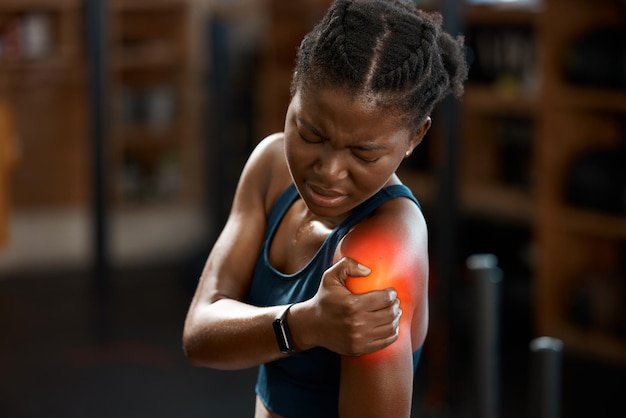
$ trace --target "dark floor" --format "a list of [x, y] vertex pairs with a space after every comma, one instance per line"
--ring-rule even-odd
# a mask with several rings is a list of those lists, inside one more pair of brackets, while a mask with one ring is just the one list
[[[180, 342], [184, 317], [195, 283], [195, 270], [182, 264], [117, 272], [110, 274], [111, 291], [108, 300], [93, 298], [91, 275], [81, 272], [59, 272], [17, 275], [0, 279], [0, 417], [9, 418], [54, 417], [125, 418], [191, 417], [238, 418], [253, 416], [255, 370], [228, 372], [196, 368], [189, 365], [183, 355]], [[621, 398], [626, 389], [626, 374], [623, 368], [566, 358], [563, 364], [563, 418], [586, 417], [623, 417], [626, 409], [621, 406]], [[434, 359], [441, 352], [432, 348], [426, 351], [416, 379], [414, 417], [472, 417], [472, 381], [468, 358], [464, 357], [467, 340], [448, 350], [457, 359], [447, 366], [450, 376], [448, 387], [435, 386], [443, 380], [432, 378], [438, 369]], [[504, 343], [502, 348], [501, 413], [503, 418], [528, 417], [528, 346], [523, 336]], [[442, 395], [451, 399], [439, 405]]]

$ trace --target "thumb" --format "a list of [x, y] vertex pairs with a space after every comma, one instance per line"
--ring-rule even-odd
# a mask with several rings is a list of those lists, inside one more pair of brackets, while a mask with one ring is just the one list
[[346, 279], [349, 277], [353, 277], [366, 276], [371, 273], [371, 269], [359, 263], [355, 260], [349, 257], [344, 257], [329, 269], [330, 277], [334, 278], [338, 282], [343, 286], [345, 286]]

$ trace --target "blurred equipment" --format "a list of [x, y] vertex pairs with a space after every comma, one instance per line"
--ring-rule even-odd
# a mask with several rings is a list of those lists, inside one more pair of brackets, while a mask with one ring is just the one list
[[7, 102], [0, 98], [0, 248], [4, 246], [8, 241], [8, 225], [10, 198], [9, 181], [11, 172], [18, 159], [17, 138], [17, 132], [13, 113], [11, 108]]
[[626, 28], [602, 28], [587, 33], [575, 40], [565, 52], [564, 63], [564, 73], [566, 79], [575, 84], [599, 87], [626, 89]]
[[477, 416], [483, 418], [495, 418], [499, 417], [500, 379], [500, 341], [501, 293], [502, 271], [498, 266], [498, 258], [492, 254], [473, 254], [465, 262], [474, 282], [475, 290], [475, 322], [476, 342], [475, 346], [476, 370], [476, 388], [477, 392], [476, 401]]
[[572, 162], [565, 180], [565, 186], [566, 202], [576, 206], [619, 214], [626, 214], [626, 167], [624, 163], [626, 159], [626, 149], [616, 149], [605, 148], [591, 150], [582, 154]]
[[626, 336], [626, 282], [620, 273], [605, 271], [607, 269], [595, 268], [594, 271], [584, 272], [574, 281], [574, 285], [569, 289], [568, 308], [568, 314], [572, 323], [580, 327], [617, 335]]
[[526, 89], [531, 88], [536, 82], [535, 66], [537, 54], [535, 34], [532, 27], [525, 25], [514, 26], [510, 25], [476, 25], [468, 28], [466, 36], [470, 66], [469, 77], [470, 81], [482, 83], [492, 83], [505, 90], [517, 89], [521, 87]]
[[533, 339], [530, 344], [531, 357], [530, 406], [529, 417], [536, 418], [559, 418], [561, 415], [561, 369], [563, 344], [561, 340], [550, 337], [544, 336]]

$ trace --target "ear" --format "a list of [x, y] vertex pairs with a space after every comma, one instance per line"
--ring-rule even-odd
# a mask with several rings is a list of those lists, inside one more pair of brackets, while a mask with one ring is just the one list
[[409, 147], [409, 151], [407, 151], [407, 156], [411, 154], [414, 149], [419, 145], [428, 131], [430, 127], [432, 122], [430, 116], [427, 116], [426, 118], [415, 132], [410, 140]]

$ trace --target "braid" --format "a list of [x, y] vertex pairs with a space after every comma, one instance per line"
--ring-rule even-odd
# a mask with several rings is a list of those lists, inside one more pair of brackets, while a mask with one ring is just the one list
[[350, 61], [346, 45], [345, 14], [350, 2], [344, 2], [344, 4], [339, 4], [337, 8], [329, 13], [326, 29], [320, 33], [320, 36], [315, 50], [318, 55], [325, 53], [329, 55], [328, 58], [336, 64], [338, 70], [344, 73], [349, 79], [353, 79], [357, 77], [357, 70]]
[[304, 38], [299, 50], [292, 86], [292, 94], [298, 89], [330, 87], [343, 87], [355, 95], [365, 95], [381, 108], [398, 110], [410, 124], [417, 125], [432, 112], [434, 106], [448, 94], [461, 95], [468, 70], [463, 51], [463, 37], [454, 39], [440, 28], [442, 23], [440, 14], [428, 14], [417, 9], [413, 4], [399, 0], [336, 0], [320, 23]]
[[[370, 51], [374, 46], [376, 35], [380, 28], [369, 26], [368, 15], [359, 10], [348, 12], [354, 1], [340, 0], [329, 11], [326, 18], [322, 21], [318, 41], [314, 48], [313, 54], [317, 57], [315, 63], [329, 62], [333, 67], [329, 74], [337, 81], [343, 81], [353, 88], [362, 83], [362, 69], [368, 65]], [[363, 31], [368, 31], [370, 36], [362, 37]]]
[[[425, 24], [419, 25], [419, 30], [415, 30], [416, 23], [414, 19], [401, 19], [398, 25], [394, 25], [393, 35], [387, 39], [387, 47], [378, 60], [379, 70], [377, 76], [376, 88], [386, 88], [397, 89], [401, 88], [411, 80], [419, 80], [430, 65], [431, 56], [428, 52], [432, 49], [432, 45], [435, 39], [435, 32]], [[405, 57], [402, 62], [397, 61]]]

